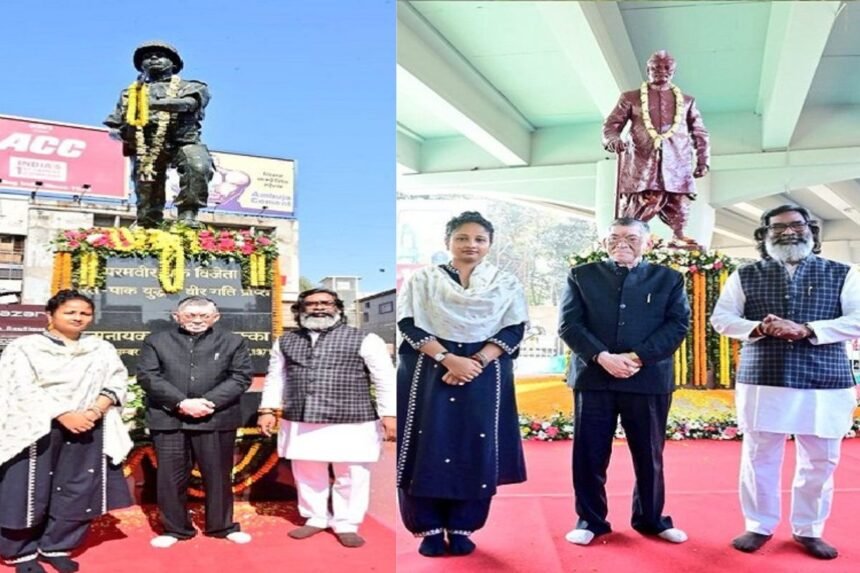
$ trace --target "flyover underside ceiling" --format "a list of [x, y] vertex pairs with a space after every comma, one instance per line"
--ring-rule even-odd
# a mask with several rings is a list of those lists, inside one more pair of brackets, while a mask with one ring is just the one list
[[740, 245], [751, 235], [760, 211], [785, 202], [801, 203], [822, 220], [829, 240], [860, 240], [860, 95], [860, 3], [807, 2], [400, 2], [398, 13], [398, 141], [399, 189], [409, 194], [474, 193], [534, 201], [587, 214], [595, 210], [595, 165], [608, 158], [600, 145], [602, 120], [621, 92], [638, 86], [648, 56], [657, 49], [668, 49], [679, 61], [675, 82], [696, 99], [711, 135], [712, 158], [709, 201], [717, 211], [714, 245]]

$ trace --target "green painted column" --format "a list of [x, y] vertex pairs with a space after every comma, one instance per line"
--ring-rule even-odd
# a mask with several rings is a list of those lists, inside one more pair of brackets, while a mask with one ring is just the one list
[[697, 198], [692, 204], [688, 223], [686, 229], [686, 234], [695, 240], [706, 248], [710, 248], [713, 236], [713, 232], [715, 221], [715, 209], [710, 205], [712, 176], [709, 174], [704, 177], [696, 180], [696, 184]]

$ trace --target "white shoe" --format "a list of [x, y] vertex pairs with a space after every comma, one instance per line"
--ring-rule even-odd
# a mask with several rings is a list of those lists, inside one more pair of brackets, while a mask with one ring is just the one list
[[581, 545], [589, 545], [596, 535], [592, 532], [585, 529], [573, 529], [564, 536], [566, 540], [571, 543]]
[[226, 539], [234, 543], [239, 544], [244, 544], [248, 543], [252, 540], [252, 536], [245, 532], [241, 531], [237, 531], [231, 533], [226, 536]]
[[682, 543], [688, 540], [688, 536], [683, 530], [676, 528], [669, 528], [659, 533], [658, 537], [672, 543]]
[[172, 546], [177, 543], [179, 539], [173, 536], [167, 535], [161, 535], [154, 538], [150, 541], [150, 546], [157, 548], [168, 548]]

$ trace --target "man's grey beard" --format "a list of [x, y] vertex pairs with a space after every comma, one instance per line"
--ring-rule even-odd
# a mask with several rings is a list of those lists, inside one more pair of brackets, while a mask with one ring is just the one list
[[319, 331], [325, 330], [337, 324], [341, 319], [341, 313], [337, 312], [335, 315], [331, 316], [318, 317], [303, 313], [300, 316], [300, 325], [308, 330]]
[[766, 251], [770, 257], [779, 262], [796, 264], [811, 254], [813, 247], [813, 242], [811, 238], [807, 238], [801, 242], [790, 244], [775, 244], [771, 237], [766, 237], [765, 244]]

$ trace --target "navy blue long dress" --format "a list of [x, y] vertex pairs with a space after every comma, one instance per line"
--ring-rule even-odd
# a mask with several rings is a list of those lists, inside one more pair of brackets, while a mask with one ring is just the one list
[[[515, 400], [513, 362], [524, 334], [525, 323], [503, 328], [489, 339], [465, 343], [441, 339], [415, 326], [410, 316], [397, 322], [405, 341], [399, 347], [398, 386], [398, 453], [397, 476], [401, 516], [406, 527], [417, 536], [433, 535], [444, 531], [467, 535], [483, 526], [489, 511], [490, 502], [499, 485], [525, 481], [526, 474]], [[463, 386], [445, 384], [441, 379], [446, 369], [417, 349], [433, 337], [454, 355], [472, 356], [489, 341], [505, 350], [501, 356], [487, 365], [479, 376]], [[452, 280], [459, 281], [458, 274], [447, 266], [442, 266]]]

